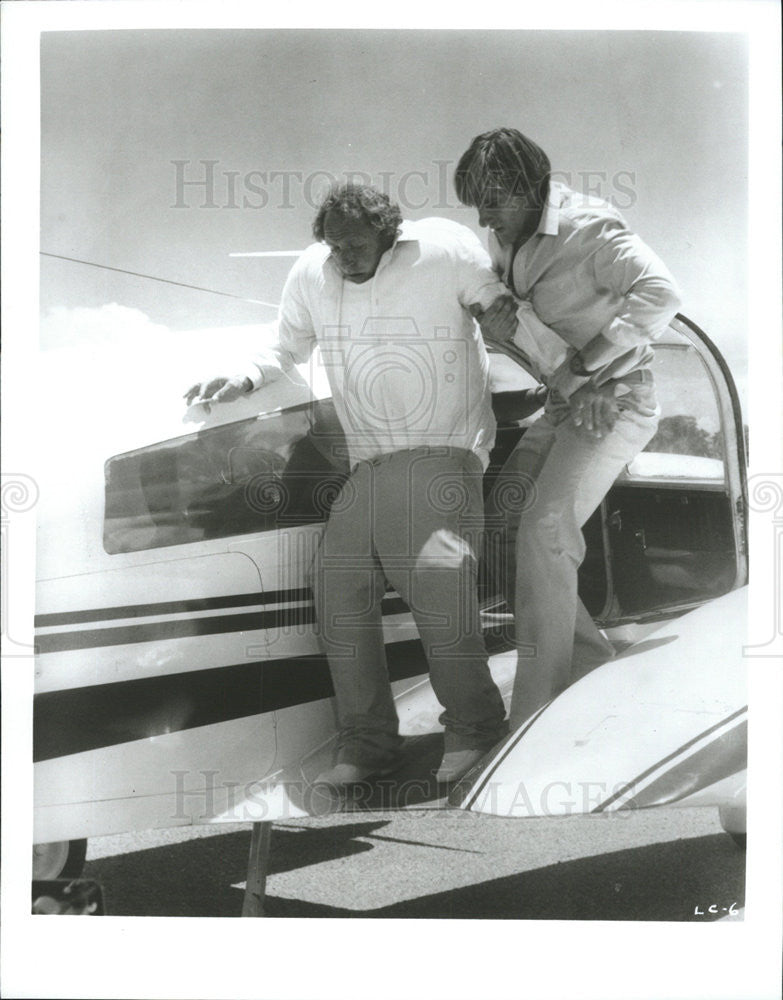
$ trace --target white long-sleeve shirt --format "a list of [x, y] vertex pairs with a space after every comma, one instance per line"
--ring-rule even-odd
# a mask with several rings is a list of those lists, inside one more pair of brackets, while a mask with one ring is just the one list
[[[654, 252], [628, 227], [619, 211], [600, 199], [587, 197], [554, 182], [536, 233], [520, 247], [514, 256], [489, 232], [489, 248], [493, 263], [516, 296], [530, 302], [536, 317], [570, 347], [569, 357], [579, 350], [585, 368], [593, 373], [592, 380], [597, 386], [612, 378], [619, 378], [649, 363], [653, 355], [650, 345], [665, 329], [680, 307], [680, 296], [672, 275]], [[547, 381], [567, 395], [587, 380], [569, 373], [567, 360]]]
[[485, 310], [506, 289], [492, 268], [488, 254], [472, 231], [449, 220], [435, 218], [403, 223], [400, 236], [383, 255], [373, 278], [359, 285], [344, 281], [323, 242], [311, 245], [292, 268], [284, 287], [279, 314], [279, 343], [254, 360], [254, 369], [246, 373], [256, 387], [279, 376], [284, 370], [307, 361], [318, 344], [333, 396], [336, 412], [346, 435], [351, 463], [414, 447], [446, 445], [476, 452], [485, 468], [495, 435], [486, 349], [468, 308], [474, 304]]

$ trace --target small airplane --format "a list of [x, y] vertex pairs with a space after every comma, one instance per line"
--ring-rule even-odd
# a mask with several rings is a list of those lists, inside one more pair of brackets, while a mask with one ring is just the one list
[[[343, 435], [317, 362], [228, 405], [184, 407], [182, 388], [249, 355], [276, 331], [274, 322], [258, 328], [174, 336], [134, 355], [100, 346], [89, 352], [42, 355], [44, 389], [58, 400], [41, 444], [35, 636], [37, 650], [34, 707], [34, 878], [76, 877], [82, 869], [87, 838], [124, 831], [247, 820], [260, 824], [324, 811], [312, 794], [312, 779], [330, 759], [337, 730], [328, 667], [318, 648], [307, 573], [329, 509], [347, 473]], [[587, 554], [580, 572], [580, 596], [621, 653], [559, 696], [479, 764], [451, 793], [451, 806], [510, 816], [564, 814], [682, 802], [718, 804], [728, 832], [743, 837], [746, 713], [741, 614], [747, 579], [745, 439], [736, 389], [721, 354], [693, 323], [679, 315], [656, 346], [654, 369], [663, 411], [659, 431], [646, 450], [628, 465], [586, 527]], [[407, 606], [390, 590], [382, 602], [389, 668], [403, 734], [415, 742], [438, 732], [438, 713], [416, 629]], [[485, 480], [486, 490], [531, 419], [531, 380], [510, 349], [490, 356], [498, 435]], [[485, 590], [482, 597], [492, 674], [507, 698], [513, 682], [516, 655], [508, 638], [509, 615], [498, 597]], [[430, 790], [401, 805], [445, 804], [443, 790]], [[63, 392], [67, 385], [90, 385], [89, 393]]]

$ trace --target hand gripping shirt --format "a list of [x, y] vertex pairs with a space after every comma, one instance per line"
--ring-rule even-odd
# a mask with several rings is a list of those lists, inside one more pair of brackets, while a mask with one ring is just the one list
[[467, 228], [445, 219], [405, 221], [393, 246], [383, 254], [373, 278], [359, 285], [344, 281], [324, 243], [311, 244], [293, 267], [284, 286], [280, 310], [278, 344], [254, 360], [255, 370], [247, 372], [255, 388], [292, 366], [306, 362], [318, 345], [332, 392], [335, 408], [346, 437], [351, 463], [421, 446], [452, 446], [475, 452], [486, 469], [496, 427], [491, 405], [488, 358], [481, 334], [468, 309], [473, 304], [484, 310], [501, 294], [507, 294], [478, 238]]
[[494, 265], [518, 299], [529, 301], [537, 318], [569, 346], [568, 357], [546, 382], [567, 396], [588, 379], [570, 373], [568, 362], [577, 350], [595, 385], [625, 375], [650, 363], [653, 355], [650, 345], [665, 329], [679, 308], [680, 298], [674, 279], [658, 256], [628, 227], [620, 213], [606, 202], [579, 194], [561, 184], [553, 183], [537, 231], [512, 255], [510, 248], [502, 246], [490, 230], [489, 247]]

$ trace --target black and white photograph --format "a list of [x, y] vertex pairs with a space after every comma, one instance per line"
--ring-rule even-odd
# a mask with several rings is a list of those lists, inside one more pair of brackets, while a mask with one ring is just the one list
[[284, 16], [241, 5], [78, 3], [3, 4], [3, 718], [3, 995], [18, 997], [478, 998], [771, 999], [780, 995], [782, 565], [779, 9], [767, 2], [661, 4], [654, 20], [644, 3], [467, 15], [411, 7], [378, 19], [336, 8]]

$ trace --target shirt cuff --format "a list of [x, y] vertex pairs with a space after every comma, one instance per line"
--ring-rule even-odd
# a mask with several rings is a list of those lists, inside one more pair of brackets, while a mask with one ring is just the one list
[[248, 391], [254, 391], [263, 385], [265, 380], [264, 374], [262, 370], [257, 368], [253, 370], [248, 370], [240, 373], [235, 377], [249, 379], [252, 385], [252, 389]]
[[[620, 354], [624, 352], [629, 348], [620, 346], [616, 340], [608, 338], [606, 334], [611, 327], [611, 323], [603, 332], [598, 334], [594, 338], [581, 348], [579, 352], [584, 368], [592, 374], [596, 371], [612, 361]], [[634, 344], [639, 344], [638, 335], [634, 340]]]
[[477, 294], [471, 305], [478, 305], [482, 313], [486, 311], [495, 300], [502, 296], [512, 296], [510, 291], [502, 282], [498, 281], [494, 283], [489, 283], [482, 287]]
[[546, 381], [547, 386], [551, 390], [555, 390], [567, 401], [574, 392], [590, 381], [591, 376], [581, 376], [573, 373], [570, 369], [569, 360], [573, 356], [573, 352], [569, 352], [569, 356], [566, 359]]

